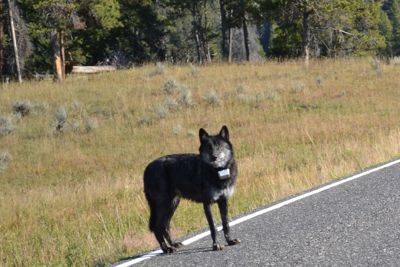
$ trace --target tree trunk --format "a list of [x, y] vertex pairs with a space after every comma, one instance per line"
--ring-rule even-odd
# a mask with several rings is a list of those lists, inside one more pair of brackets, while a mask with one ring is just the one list
[[8, 0], [8, 5], [10, 22], [11, 34], [13, 45], [14, 53], [15, 57], [15, 61], [17, 72], [18, 79], [19, 83], [22, 83], [22, 79], [20, 66], [19, 55], [18, 49], [16, 36], [15, 31], [14, 20], [14, 16], [12, 7], [11, 2], [12, 1]]
[[4, 6], [2, 0], [0, 3], [0, 77], [3, 76], [3, 71], [5, 62], [4, 55], [4, 49], [3, 45], [5, 36], [4, 33], [4, 15], [3, 17], [4, 11]]
[[51, 44], [53, 55], [54, 71], [54, 75], [53, 80], [56, 82], [62, 82], [64, 81], [62, 56], [61, 40], [60, 35], [60, 31], [53, 29], [51, 33]]
[[[221, 47], [222, 45], [222, 56], [225, 60], [229, 58], [228, 38], [229, 38], [228, 34], [227, 33], [227, 29], [228, 27], [226, 10], [225, 5], [225, 0], [220, 0], [220, 6], [221, 22], [221, 26], [222, 42]], [[230, 34], [230, 29], [229, 32]]]
[[302, 35], [303, 43], [303, 47], [302, 52], [305, 64], [308, 68], [309, 65], [310, 53], [310, 44], [311, 40], [310, 35], [311, 35], [310, 30], [310, 19], [311, 15], [313, 12], [312, 10], [306, 7], [304, 10], [303, 15], [303, 31]]
[[232, 57], [233, 45], [232, 41], [233, 43], [233, 32], [232, 28], [229, 28], [229, 53], [228, 62], [231, 63], [232, 61]]
[[64, 81], [66, 77], [65, 64], [65, 52], [64, 35], [64, 31], [62, 30], [60, 30], [59, 35], [60, 50], [61, 66], [62, 80]]
[[[208, 34], [207, 29], [208, 29], [207, 10], [207, 1], [204, 1], [203, 11], [204, 13], [204, 27], [202, 27], [202, 39], [204, 54], [206, 57], [208, 63], [212, 63], [211, 58], [210, 49], [208, 41]], [[200, 22], [201, 24], [201, 21]]]
[[200, 64], [204, 63], [202, 62], [202, 58], [200, 44], [200, 40], [198, 32], [195, 32], [195, 38], [196, 46], [198, 61], [199, 65]]
[[198, 27], [199, 29], [198, 20], [198, 14], [197, 1], [192, 4], [192, 16], [193, 20], [192, 23], [195, 40], [197, 55], [199, 65], [200, 64], [202, 64], [201, 45]]
[[209, 63], [212, 63], [211, 53], [209, 44], [207, 44], [207, 58]]
[[245, 49], [246, 59], [248, 62], [250, 59], [249, 41], [249, 35], [246, 20], [246, 16], [244, 13], [243, 18], [242, 24], [243, 30], [244, 45]]

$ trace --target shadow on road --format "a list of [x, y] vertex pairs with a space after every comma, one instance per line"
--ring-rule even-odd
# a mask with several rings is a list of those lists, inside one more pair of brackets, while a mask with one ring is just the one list
[[[185, 249], [183, 246], [181, 249], [171, 254], [165, 254], [163, 253], [154, 255], [153, 257], [167, 257], [171, 256], [172, 257], [175, 255], [179, 254], [186, 255], [198, 253], [213, 252], [212, 248], [208, 247], [192, 248], [188, 249], [190, 248]], [[132, 260], [139, 258], [143, 256], [148, 256], [149, 253], [144, 253], [130, 257], [126, 257], [118, 259], [118, 263], [119, 263]], [[113, 266], [117, 266], [115, 265], [110, 265]]]
[[[189, 254], [200, 253], [209, 252], [213, 252], [212, 248], [210, 247], [205, 247], [201, 248], [196, 248], [186, 249], [182, 248], [174, 253], [167, 256], [173, 256], [175, 254], [182, 254], [184, 255]], [[162, 254], [165, 255], [167, 254]]]

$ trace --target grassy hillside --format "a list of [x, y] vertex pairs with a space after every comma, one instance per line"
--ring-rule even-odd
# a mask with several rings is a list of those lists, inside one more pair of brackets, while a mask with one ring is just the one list
[[[157, 246], [154, 237], [147, 229], [148, 209], [143, 193], [142, 172], [149, 161], [164, 154], [198, 151], [198, 129], [202, 127], [215, 134], [223, 124], [228, 125], [238, 161], [240, 173], [236, 192], [230, 204], [230, 211], [233, 216], [372, 165], [400, 156], [400, 66], [383, 64], [372, 60], [313, 61], [307, 71], [300, 62], [231, 65], [191, 66], [150, 66], [100, 75], [70, 77], [65, 84], [59, 85], [48, 81], [1, 85], [0, 94], [0, 265], [8, 266], [103, 265]], [[177, 237], [207, 226], [201, 205], [182, 201], [173, 220], [173, 235]]]

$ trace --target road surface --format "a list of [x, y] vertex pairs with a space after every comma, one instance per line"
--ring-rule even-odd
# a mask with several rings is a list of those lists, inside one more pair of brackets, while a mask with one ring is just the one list
[[[242, 243], [235, 246], [227, 247], [222, 251], [211, 251], [211, 238], [207, 236], [180, 249], [177, 253], [169, 255], [159, 255], [132, 265], [133, 266], [239, 266], [400, 266], [400, 162], [396, 161], [343, 180], [338, 184], [333, 184], [301, 194], [294, 199], [283, 201], [264, 208], [260, 215], [237, 224], [231, 227], [232, 237], [241, 239]], [[130, 265], [133, 258], [112, 266]], [[224, 241], [222, 232], [218, 232], [219, 240]]]

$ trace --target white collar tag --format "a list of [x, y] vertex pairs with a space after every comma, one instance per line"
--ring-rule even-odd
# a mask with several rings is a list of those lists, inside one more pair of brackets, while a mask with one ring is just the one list
[[224, 170], [218, 171], [219, 178], [222, 179], [226, 179], [230, 178], [230, 169], [222, 169]]

